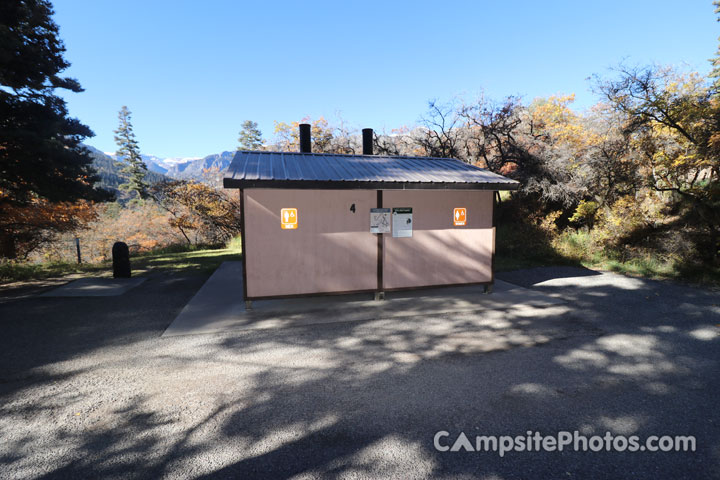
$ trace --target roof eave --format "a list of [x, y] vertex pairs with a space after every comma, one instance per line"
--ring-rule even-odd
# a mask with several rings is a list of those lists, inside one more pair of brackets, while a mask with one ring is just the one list
[[327, 180], [257, 180], [235, 179], [227, 176], [223, 181], [223, 188], [237, 188], [241, 189], [254, 188], [315, 189], [336, 189], [340, 190], [349, 189], [396, 190], [491, 190], [495, 191], [516, 190], [521, 186], [517, 181], [475, 183], [471, 182], [401, 182], [379, 181], [349, 181]]

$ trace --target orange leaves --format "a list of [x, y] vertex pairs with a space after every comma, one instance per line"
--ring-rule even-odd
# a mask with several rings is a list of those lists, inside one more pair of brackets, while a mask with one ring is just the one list
[[161, 183], [153, 187], [152, 194], [155, 199], [170, 215], [169, 224], [180, 232], [188, 243], [192, 243], [191, 234], [195, 235], [195, 241], [214, 243], [228, 240], [239, 233], [240, 219], [240, 213], [239, 204], [229, 196], [226, 192], [198, 182], [175, 181]]
[[92, 202], [80, 201], [75, 203], [65, 202], [54, 203], [43, 199], [34, 198], [24, 206], [6, 202], [1, 207], [0, 235], [12, 239], [13, 243], [12, 251], [4, 252], [5, 255], [23, 257], [42, 245], [54, 240], [57, 235], [67, 232], [73, 232], [85, 228], [87, 224], [97, 218], [96, 206]]
[[36, 198], [26, 205], [20, 206], [9, 204], [3, 205], [3, 224], [14, 228], [49, 228], [59, 232], [80, 228], [97, 217], [96, 207], [93, 203], [85, 201], [79, 201], [75, 203], [65, 202], [53, 203], [43, 199]]
[[710, 137], [708, 141], [708, 147], [717, 154], [718, 153], [720, 153], [720, 132], [714, 132]]
[[115, 241], [122, 241], [127, 243], [133, 253], [145, 251], [158, 247], [183, 241], [182, 237], [178, 235], [168, 223], [170, 215], [152, 202], [147, 201], [130, 207], [124, 207], [113, 203], [107, 204], [100, 208], [97, 220], [89, 225], [87, 229], [79, 234], [83, 256], [89, 261], [100, 261], [109, 259], [112, 246]]

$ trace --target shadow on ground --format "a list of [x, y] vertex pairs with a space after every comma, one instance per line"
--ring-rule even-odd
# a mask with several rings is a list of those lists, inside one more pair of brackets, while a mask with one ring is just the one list
[[136, 257], [131, 261], [133, 269], [142, 272], [150, 272], [165, 271], [177, 273], [190, 274], [196, 273], [205, 274], [210, 274], [220, 265], [224, 262], [229, 261], [237, 261], [241, 260], [242, 256], [240, 252], [235, 250], [221, 249], [215, 250], [200, 250], [196, 251], [160, 254], [156, 253], [149, 255]]
[[556, 266], [552, 267], [541, 267], [528, 269], [499, 272], [496, 275], [499, 279], [528, 288], [534, 285], [548, 280], [562, 278], [571, 278], [602, 275], [600, 272], [580, 266]]
[[[530, 270], [521, 278], [538, 290], [565, 298], [569, 303], [540, 309], [519, 305], [505, 310], [398, 318], [214, 335], [158, 338], [162, 331], [202, 282], [195, 277], [159, 276], [113, 303], [105, 299], [26, 299], [0, 305], [3, 328], [0, 380], [0, 476], [54, 478], [100, 477], [267, 478], [621, 478], [706, 478], [720, 475], [720, 439], [717, 414], [720, 295], [699, 289], [608, 274], [562, 271], [557, 275]], [[448, 430], [450, 443], [461, 431], [469, 435], [522, 435], [531, 430], [546, 434], [577, 430], [586, 435], [695, 435], [697, 452], [640, 453], [618, 452], [512, 452], [503, 457], [487, 452], [437, 452], [433, 446], [434, 434]]]

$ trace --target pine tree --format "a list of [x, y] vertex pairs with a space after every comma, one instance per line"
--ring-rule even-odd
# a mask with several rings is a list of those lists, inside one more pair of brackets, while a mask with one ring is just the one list
[[123, 106], [120, 111], [118, 116], [119, 120], [119, 125], [118, 129], [114, 131], [115, 135], [115, 141], [119, 148], [116, 153], [118, 160], [125, 164], [121, 170], [127, 177], [127, 181], [119, 186], [120, 189], [134, 195], [134, 201], [146, 199], [148, 186], [145, 178], [147, 174], [147, 167], [142, 158], [139, 149], [139, 145], [135, 137], [131, 121], [131, 113], [127, 107]]
[[263, 142], [262, 134], [258, 127], [257, 123], [250, 120], [247, 120], [242, 123], [242, 128], [239, 134], [238, 140], [240, 144], [237, 150], [257, 150], [261, 149]]
[[51, 4], [46, 0], [15, 0], [0, 2], [0, 110], [0, 257], [13, 258], [17, 256], [18, 226], [7, 212], [31, 209], [60, 202], [72, 202], [80, 199], [100, 200], [109, 198], [108, 192], [95, 188], [96, 176], [89, 153], [82, 145], [83, 139], [94, 135], [90, 128], [69, 116], [65, 101], [54, 93], [57, 88], [82, 93], [82, 88], [76, 79], [59, 76], [70, 64], [64, 59], [65, 47], [58, 35], [58, 26], [52, 19], [53, 12]]

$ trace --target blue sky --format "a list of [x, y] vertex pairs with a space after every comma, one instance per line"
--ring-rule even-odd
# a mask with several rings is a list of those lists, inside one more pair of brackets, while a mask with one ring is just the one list
[[104, 151], [115, 151], [113, 136], [119, 108], [126, 104], [133, 113], [133, 123], [143, 153], [167, 157], [193, 157], [235, 149], [241, 121], [255, 119], [266, 137], [272, 136], [273, 121], [295, 121], [307, 116], [336, 120], [339, 114], [351, 127], [391, 128], [414, 125], [426, 109], [428, 99], [446, 100], [456, 96], [475, 97], [483, 90], [488, 97], [499, 99], [508, 95], [521, 95], [526, 100], [558, 93], [575, 93], [578, 110], [596, 103], [587, 78], [594, 73], [605, 74], [622, 60], [630, 64], [670, 64], [707, 73], [720, 31], [710, 0], [542, 1], [422, 1], [402, 2], [378, 1], [286, 2], [125, 0], [121, 2], [101, 1], [55, 0], [56, 20], [67, 49], [66, 58], [73, 64], [65, 73], [79, 79], [86, 92], [66, 95], [71, 114], [90, 126], [97, 136], [86, 142]]

